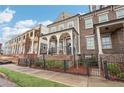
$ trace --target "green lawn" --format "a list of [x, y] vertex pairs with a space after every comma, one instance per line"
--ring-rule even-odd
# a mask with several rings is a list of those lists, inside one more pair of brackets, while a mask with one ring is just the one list
[[1, 72], [8, 76], [8, 78], [14, 82], [19, 86], [26, 87], [68, 87], [66, 85], [59, 83], [47, 80], [43, 79], [33, 76], [18, 72], [12, 71], [6, 68], [0, 67], [0, 72]]

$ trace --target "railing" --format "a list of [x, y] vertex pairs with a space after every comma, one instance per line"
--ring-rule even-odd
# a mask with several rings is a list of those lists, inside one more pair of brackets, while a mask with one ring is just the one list
[[98, 66], [96, 61], [97, 60], [93, 58], [95, 57], [87, 58], [83, 58], [83, 60], [81, 60], [77, 58], [75, 58], [75, 61], [73, 60], [74, 58], [70, 56], [70, 57], [65, 56], [67, 57], [62, 56], [58, 57], [58, 60], [56, 55], [54, 59], [54, 55], [52, 59], [52, 56], [48, 58], [48, 57], [43, 56], [38, 58], [33, 59], [29, 59], [25, 58], [19, 60], [18, 65], [24, 66], [28, 66], [34, 68], [42, 69], [47, 70], [61, 72], [75, 74], [81, 75], [85, 75], [89, 76], [92, 75], [99, 76]]
[[102, 60], [102, 68], [104, 76], [106, 79], [115, 80], [124, 81], [124, 54], [107, 54], [109, 55], [105, 54], [107, 55], [103, 55], [101, 62]]
[[41, 49], [41, 54], [44, 52], [48, 52], [48, 54], [55, 55], [53, 54], [57, 54], [57, 52], [60, 54], [68, 54], [66, 55], [72, 54], [72, 50], [71, 52], [72, 47], [64, 46], [62, 47], [50, 47], [48, 51], [46, 47], [45, 47]]

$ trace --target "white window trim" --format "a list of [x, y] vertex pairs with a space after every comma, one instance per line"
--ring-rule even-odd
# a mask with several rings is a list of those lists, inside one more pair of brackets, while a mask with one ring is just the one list
[[[91, 16], [84, 17], [84, 20], [91, 19], [93, 19], [93, 16], [89, 15]], [[83, 18], [83, 17], [82, 16], [82, 18]]]
[[[51, 26], [51, 32], [55, 32], [56, 31], [57, 31], [56, 27], [52, 27]], [[52, 30], [54, 28], [56, 29], [53, 31]]]
[[[85, 36], [86, 40], [86, 46], [87, 50], [94, 50], [95, 48], [95, 40], [94, 35], [87, 35], [89, 36]], [[94, 42], [93, 45], [94, 43], [93, 48], [88, 48], [87, 45], [87, 38], [91, 38], [92, 36], [94, 38]]]
[[[65, 26], [64, 24], [60, 24], [59, 26], [59, 30], [64, 30]], [[60, 28], [63, 26], [63, 29]]]
[[105, 12], [98, 13], [97, 16], [104, 15], [105, 14], [109, 14], [109, 12], [107, 11], [103, 11]]
[[101, 38], [101, 42], [102, 40], [102, 38], [106, 37], [108, 35], [109, 38], [110, 36], [111, 47], [109, 48], [104, 48], [103, 46], [103, 42], [100, 43], [102, 43], [102, 49], [112, 49], [112, 42], [111, 35], [109, 34], [105, 34], [107, 35], [102, 35]]
[[116, 11], [123, 9], [124, 9], [124, 7], [118, 7], [120, 8], [115, 8], [115, 12]]
[[75, 25], [73, 20], [68, 22], [67, 23], [67, 28], [71, 28], [69, 26], [70, 23], [74, 24], [71, 26], [74, 27], [74, 25]]
[[[85, 22], [85, 29], [88, 29], [93, 28], [93, 19], [92, 18], [88, 18], [86, 19], [85, 20], [84, 24]], [[86, 27], [86, 21], [86, 20], [90, 20], [91, 19], [92, 21], [92, 27]]]
[[120, 19], [117, 15], [117, 11], [122, 10], [124, 10], [124, 7], [119, 8], [115, 9], [116, 11], [115, 10], [116, 14], [116, 18], [119, 19]]
[[94, 35], [93, 35], [84, 36], [87, 38], [90, 37], [94, 37]]
[[98, 18], [99, 23], [103, 23], [102, 22], [102, 21], [100, 22], [100, 16], [107, 15], [107, 21], [103, 21], [106, 22], [109, 21], [108, 14], [109, 13], [105, 13], [98, 16]]

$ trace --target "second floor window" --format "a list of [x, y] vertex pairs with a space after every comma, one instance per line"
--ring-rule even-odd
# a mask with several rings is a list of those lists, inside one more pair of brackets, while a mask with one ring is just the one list
[[67, 28], [71, 28], [74, 27], [74, 22], [72, 21], [67, 23]]
[[108, 49], [112, 48], [111, 38], [110, 35], [106, 35], [108, 36], [103, 36], [102, 39], [102, 45], [103, 49]]
[[123, 18], [124, 16], [124, 8], [117, 10], [116, 13], [117, 18]]
[[64, 28], [64, 24], [60, 24], [62, 25], [59, 25], [59, 30], [63, 30]]
[[89, 19], [85, 19], [85, 27], [86, 29], [94, 27], [93, 26], [93, 22], [91, 18]]
[[94, 40], [94, 36], [88, 36], [90, 37], [86, 37], [86, 41], [87, 49], [95, 49]]
[[108, 21], [108, 14], [102, 14], [104, 15], [100, 15], [99, 18], [99, 23]]
[[51, 32], [55, 32], [56, 31], [56, 27], [52, 27], [51, 30]]

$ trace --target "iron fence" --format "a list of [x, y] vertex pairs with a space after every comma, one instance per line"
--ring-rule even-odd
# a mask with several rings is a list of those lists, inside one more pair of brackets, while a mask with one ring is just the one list
[[111, 54], [113, 55], [108, 55], [103, 57], [102, 60], [102, 66], [103, 74], [106, 79], [113, 80], [124, 81], [124, 54]]
[[24, 66], [28, 66], [34, 68], [42, 69], [47, 70], [61, 72], [74, 74], [81, 75], [86, 75], [88, 76], [93, 75], [97, 76], [101, 75], [99, 73], [96, 57], [95, 56], [91, 56], [90, 58], [83, 57], [85, 58], [80, 57], [83, 59], [74, 60], [76, 61], [72, 60], [64, 60], [66, 59], [60, 60], [48, 60], [46, 57], [45, 59], [45, 55], [39, 58], [32, 59], [28, 58], [23, 58], [19, 59], [18, 65]]

